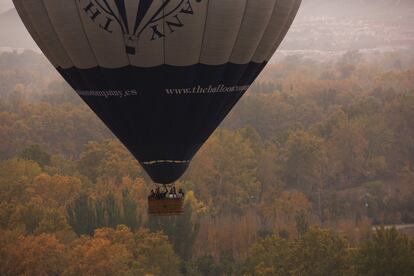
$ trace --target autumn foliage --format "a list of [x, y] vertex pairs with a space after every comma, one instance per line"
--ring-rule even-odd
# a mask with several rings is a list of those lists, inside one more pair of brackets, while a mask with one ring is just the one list
[[[47, 65], [40, 55], [33, 52], [1, 54], [0, 62], [0, 275], [382, 275], [409, 275], [414, 269], [414, 245], [408, 229], [405, 235], [390, 227], [373, 231], [372, 226], [409, 224], [414, 222], [414, 59], [411, 53], [403, 51], [392, 55], [382, 54], [370, 59], [357, 52], [350, 52], [334, 60], [320, 62], [296, 56], [289, 57], [277, 64], [271, 64], [217, 131], [210, 138], [194, 159], [188, 172], [177, 184], [186, 190], [184, 215], [171, 218], [147, 217], [147, 196], [153, 186], [137, 162], [96, 117]], [[22, 59], [29, 60], [31, 64], [17, 68], [14, 63], [22, 63]]]

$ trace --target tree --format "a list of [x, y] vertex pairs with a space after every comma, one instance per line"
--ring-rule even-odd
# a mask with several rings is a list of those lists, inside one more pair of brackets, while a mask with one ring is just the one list
[[79, 161], [78, 166], [81, 173], [89, 178], [91, 181], [96, 182], [98, 178], [108, 178], [120, 181], [125, 175], [134, 178], [138, 177], [141, 173], [141, 169], [137, 162], [121, 143], [115, 140], [106, 140], [101, 143], [95, 142], [91, 142], [87, 143]]
[[243, 135], [243, 131], [238, 131], [234, 132], [220, 128], [209, 140], [195, 159], [192, 166], [184, 179], [193, 183], [198, 183], [194, 187], [194, 192], [199, 196], [201, 201], [205, 202], [211, 210], [211, 212], [242, 212], [248, 204], [252, 203], [252, 199], [258, 198], [260, 194], [260, 183], [256, 175], [257, 169], [257, 161], [255, 152], [251, 141]]
[[181, 216], [165, 217], [149, 217], [149, 227], [152, 232], [162, 232], [168, 236], [173, 246], [175, 251], [182, 259], [186, 261], [190, 260], [193, 246], [197, 235], [199, 227], [194, 210], [195, 209], [196, 199], [193, 192], [187, 192], [186, 198], [184, 204], [184, 212]]
[[292, 275], [307, 275], [311, 276], [328, 275], [332, 276], [345, 274], [348, 268], [349, 255], [347, 242], [344, 239], [333, 234], [329, 231], [316, 228], [310, 228], [305, 234], [296, 241], [293, 247], [291, 255], [291, 269], [290, 271]]
[[366, 165], [366, 152], [368, 144], [358, 123], [346, 120], [340, 123], [337, 127], [333, 129], [332, 134], [327, 144], [328, 150], [329, 167], [331, 167], [331, 175], [343, 185], [349, 187], [355, 186], [355, 181], [359, 178], [364, 177]]
[[128, 226], [132, 229], [135, 230], [139, 228], [140, 222], [138, 218], [138, 206], [137, 202], [132, 199], [129, 192], [128, 188], [125, 188], [122, 192], [122, 204], [123, 210], [124, 224]]
[[362, 243], [361, 247], [354, 256], [355, 270], [358, 275], [367, 275], [378, 276], [382, 275], [393, 276], [407, 276], [412, 275], [414, 268], [414, 242], [404, 235], [399, 233], [395, 228], [388, 229], [378, 228], [371, 239]]
[[24, 149], [20, 155], [21, 159], [31, 160], [36, 162], [41, 166], [43, 167], [50, 164], [51, 160], [51, 156], [38, 145], [32, 145]]
[[321, 173], [321, 169], [324, 164], [324, 157], [323, 140], [309, 133], [300, 130], [295, 132], [290, 135], [286, 145], [285, 169], [288, 186], [301, 190], [308, 193], [321, 185], [321, 181], [323, 181]]
[[[167, 236], [160, 233], [152, 233], [145, 229], [141, 229], [134, 233], [127, 227], [123, 225], [118, 225], [116, 229], [106, 228], [97, 229], [93, 237], [94, 240], [102, 240], [110, 242], [113, 245], [120, 246], [128, 250], [130, 257], [130, 261], [128, 262], [129, 272], [135, 275], [179, 275], [180, 261], [178, 257], [175, 254], [171, 245], [168, 240]], [[120, 275], [124, 270], [116, 271], [115, 275]]]
[[0, 202], [22, 202], [25, 198], [25, 190], [37, 175], [39, 175], [42, 171], [40, 167], [37, 163], [33, 161], [14, 158], [6, 161], [0, 162]]
[[135, 234], [135, 247], [134, 254], [135, 260], [134, 265], [134, 269], [137, 275], [146, 275], [150, 274], [157, 275], [172, 275], [170, 276], [180, 275], [180, 260], [174, 252], [172, 245], [168, 241], [168, 237], [160, 233], [152, 233], [147, 230], [142, 229]]
[[70, 227], [68, 223], [65, 215], [55, 209], [44, 210], [43, 216], [34, 232], [34, 233], [38, 235], [44, 233], [51, 234], [55, 235], [58, 240], [66, 244], [70, 242], [77, 237]]
[[94, 202], [90, 200], [89, 196], [85, 193], [80, 193], [79, 197], [70, 205], [68, 206], [67, 211], [68, 217], [68, 221], [73, 230], [79, 235], [86, 234], [91, 235], [97, 227], [97, 213], [94, 206]]
[[102, 228], [96, 229], [94, 234], [94, 238], [100, 238], [109, 240], [113, 243], [117, 244], [121, 244], [125, 245], [128, 250], [133, 250], [135, 249], [135, 245], [134, 234], [131, 230], [131, 229], [124, 225], [118, 225], [115, 229], [111, 228]]
[[64, 156], [60, 155], [52, 155], [50, 164], [44, 168], [44, 172], [49, 173], [47, 174], [52, 175], [73, 176], [78, 177], [81, 175], [80, 174], [77, 167], [77, 163], [75, 160], [67, 159]]
[[309, 224], [307, 220], [304, 212], [301, 212], [297, 214], [295, 218], [296, 222], [296, 228], [299, 235], [302, 236], [307, 232], [309, 228]]
[[91, 181], [96, 182], [98, 175], [99, 165], [101, 161], [105, 156], [105, 154], [103, 150], [99, 144], [95, 142], [91, 142], [86, 145], [84, 150], [79, 161], [79, 171], [84, 175], [88, 177]]
[[73, 249], [69, 252], [69, 264], [67, 269], [65, 270], [64, 275], [131, 275], [131, 265], [133, 258], [132, 253], [127, 249], [125, 245], [111, 242], [110, 240], [99, 237], [90, 238], [85, 237], [75, 242]]
[[57, 208], [60, 207], [66, 207], [74, 201], [78, 196], [81, 190], [82, 186], [81, 180], [79, 178], [75, 177], [56, 175], [50, 176], [44, 173], [36, 177], [27, 190], [28, 197], [35, 198], [41, 200], [44, 206], [53, 207]]
[[345, 79], [349, 78], [356, 69], [356, 64], [357, 66], [360, 61], [363, 55], [357, 50], [353, 50], [355, 51], [349, 51], [342, 56], [337, 65], [338, 70], [340, 74], [340, 79]]
[[100, 191], [99, 195], [92, 193], [90, 194], [83, 192], [79, 194], [78, 198], [66, 206], [69, 223], [76, 233], [80, 235], [85, 234], [91, 235], [96, 228], [107, 227], [116, 228], [119, 224], [124, 224], [135, 230], [141, 225], [141, 218], [138, 212], [138, 200], [136, 197], [132, 198], [130, 194], [130, 190], [126, 187], [120, 187], [120, 189], [112, 191], [108, 190]]
[[20, 236], [14, 243], [10, 243], [5, 247], [0, 250], [6, 253], [1, 254], [5, 257], [0, 260], [0, 275], [61, 275], [67, 263], [65, 248], [53, 235], [46, 234], [42, 234], [38, 236]]
[[244, 265], [244, 273], [247, 275], [265, 275], [286, 276], [290, 275], [290, 261], [292, 242], [281, 238], [277, 236], [271, 236], [261, 239], [250, 248], [247, 259]]
[[272, 143], [267, 143], [255, 151], [257, 155], [258, 163], [257, 177], [261, 184], [261, 188], [258, 197], [257, 201], [260, 202], [264, 201], [266, 197], [269, 197], [270, 195], [280, 193], [283, 188], [284, 184], [283, 177], [284, 170], [283, 169], [283, 164], [282, 155], [277, 147]]
[[197, 259], [196, 264], [197, 269], [200, 274], [204, 276], [209, 276], [222, 275], [221, 267], [219, 265], [213, 256], [209, 255], [208, 256], [204, 256]]
[[304, 220], [306, 220], [306, 217], [310, 214], [311, 208], [311, 203], [304, 193], [294, 190], [290, 191], [284, 191], [277, 195], [276, 197], [272, 194], [268, 195], [267, 202], [261, 206], [263, 215], [266, 218], [273, 221], [274, 226], [283, 227], [283, 230], [287, 229], [291, 232], [297, 231], [297, 219], [298, 215], [302, 215]]
[[14, 229], [19, 229], [29, 234], [33, 234], [39, 226], [40, 222], [43, 220], [45, 211], [46, 209], [42, 206], [35, 203], [31, 202], [25, 205], [20, 205], [20, 204], [16, 206], [13, 213], [10, 218], [10, 221], [8, 222], [8, 226]]

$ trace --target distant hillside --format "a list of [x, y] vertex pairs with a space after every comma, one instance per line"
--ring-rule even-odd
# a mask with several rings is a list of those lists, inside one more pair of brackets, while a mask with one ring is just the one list
[[[281, 47], [279, 53], [290, 53], [299, 51], [307, 56], [310, 52], [336, 53], [358, 49], [364, 50], [391, 49], [410, 48], [414, 47], [414, 16], [414, 0], [303, 0], [303, 4], [293, 25]], [[15, 9], [0, 14], [0, 52], [2, 47], [38, 49], [25, 29]]]
[[307, 52], [311, 51], [334, 52], [348, 51], [357, 49], [362, 50], [381, 50], [389, 51], [394, 49], [409, 48], [414, 47], [414, 33], [413, 29], [414, 23], [414, 1], [409, 0], [303, 0], [303, 4], [293, 25], [280, 50], [290, 51], [294, 50]]
[[17, 13], [15, 9], [10, 10], [0, 14], [0, 47], [25, 48], [33, 49], [37, 48], [35, 44], [26, 30]]
[[302, 0], [302, 10], [304, 15], [318, 16], [353, 17], [375, 17], [386, 14], [391, 14], [398, 10], [400, 15], [404, 14], [405, 15], [412, 14], [414, 4], [412, 0]]

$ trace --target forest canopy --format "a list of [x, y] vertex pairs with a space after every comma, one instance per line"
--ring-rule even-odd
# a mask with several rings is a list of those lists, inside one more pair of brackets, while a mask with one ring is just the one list
[[409, 275], [414, 269], [414, 242], [409, 233], [380, 225], [413, 224], [414, 218], [414, 56], [408, 51], [381, 53], [369, 58], [357, 51], [350, 51], [337, 58], [326, 61], [317, 61], [299, 56], [289, 56], [276, 64], [271, 64], [197, 155], [188, 172], [177, 185], [186, 189], [185, 214], [175, 218], [153, 218], [146, 215], [147, 196], [152, 184], [137, 162], [71, 89], [51, 70], [42, 55], [32, 52], [0, 54], [0, 273], [4, 275], [338, 275], [378, 275], [387, 271], [388, 275]]

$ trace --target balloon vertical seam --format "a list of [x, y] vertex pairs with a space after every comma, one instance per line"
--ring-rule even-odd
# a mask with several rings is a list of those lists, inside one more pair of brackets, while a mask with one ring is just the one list
[[50, 25], [50, 26], [54, 33], [61, 47], [63, 53], [66, 54], [67, 59], [69, 60], [72, 66], [73, 68], [74, 66], [74, 62], [72, 58], [69, 54], [61, 40], [59, 36], [57, 31], [56, 31], [55, 27], [50, 19], [50, 16], [48, 11], [44, 2], [44, 0], [39, 0], [40, 3], [43, 7], [47, 16], [47, 19]]
[[201, 64], [201, 60], [203, 51], [203, 46], [205, 42], [206, 33], [207, 27], [208, 16], [210, 7], [210, 0], [207, 0], [207, 5], [205, 19], [203, 31], [202, 41], [200, 49], [199, 58], [199, 59], [198, 63]]
[[88, 45], [91, 52], [92, 53], [96, 63], [97, 67], [99, 67], [99, 63], [97, 58], [96, 53], [95, 53], [88, 36], [86, 30], [84, 26], [84, 24], [82, 24], [83, 21], [80, 13], [78, 1], [75, 1], [76, 9], [77, 14], [80, 22], [82, 23], [80, 24], [85, 37], [87, 41], [87, 45]]
[[244, 11], [238, 32], [238, 33], [231, 52], [229, 58], [230, 62], [235, 51], [240, 35], [243, 26], [244, 20], [245, 22], [248, 6], [250, 0], [246, 0], [245, 2], [245, 6]]

